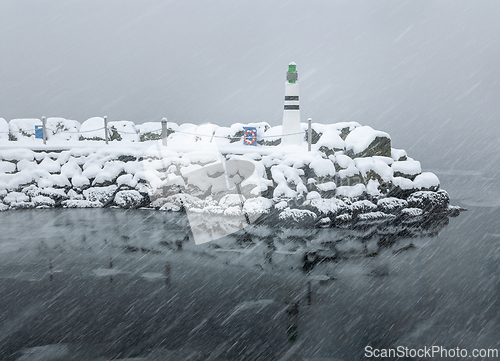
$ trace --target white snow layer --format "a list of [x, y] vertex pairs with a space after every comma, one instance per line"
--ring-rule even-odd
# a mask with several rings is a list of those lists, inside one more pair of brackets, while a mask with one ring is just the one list
[[[391, 157], [375, 156], [358, 157], [379, 137], [391, 139], [387, 134], [356, 123], [314, 124], [313, 129], [321, 136], [312, 151], [308, 152], [298, 146], [296, 150], [277, 146], [243, 147], [240, 136], [245, 125], [238, 123], [228, 127], [218, 127], [212, 124], [199, 125], [167, 123], [169, 134], [167, 148], [159, 140], [145, 144], [143, 148], [130, 145], [118, 146], [118, 134], [124, 142], [136, 142], [161, 137], [161, 122], [149, 122], [137, 126], [127, 121], [108, 122], [109, 135], [116, 137], [113, 146], [77, 147], [61, 151], [34, 151], [26, 148], [0, 149], [0, 192], [7, 194], [0, 203], [10, 207], [41, 207], [54, 205], [49, 199], [53, 196], [32, 189], [57, 189], [65, 194], [58, 196], [64, 207], [98, 207], [112, 203], [125, 208], [134, 208], [142, 205], [146, 192], [150, 195], [154, 207], [165, 210], [178, 210], [184, 207], [194, 213], [208, 212], [228, 216], [240, 216], [245, 213], [253, 217], [268, 212], [274, 204], [280, 211], [280, 218], [290, 218], [298, 221], [312, 221], [314, 212], [298, 212], [290, 208], [287, 202], [292, 199], [304, 201], [323, 214], [345, 208], [353, 209], [360, 204], [348, 205], [335, 197], [356, 198], [366, 193], [377, 198], [384, 196], [388, 184], [404, 190], [438, 190], [440, 181], [433, 173], [421, 172], [420, 163], [406, 156], [405, 150], [391, 149]], [[59, 118], [48, 118], [49, 138], [75, 142], [81, 136], [87, 139], [104, 138], [104, 118], [96, 117], [87, 120], [80, 126], [78, 122]], [[9, 124], [10, 135], [33, 139], [34, 125], [41, 125], [40, 119], [14, 119]], [[247, 125], [256, 127], [258, 136], [269, 142], [280, 138], [282, 127], [272, 127], [263, 122]], [[405, 201], [387, 198], [366, 211], [392, 212], [406, 207]], [[381, 218], [376, 213], [366, 217], [367, 221]], [[166, 186], [172, 192], [166, 195], [158, 194]], [[260, 195], [267, 190], [273, 199], [266, 199]], [[6, 122], [0, 119], [0, 131], [6, 128]], [[234, 189], [237, 183], [242, 189], [241, 195]], [[326, 154], [320, 147], [326, 147], [332, 151]], [[179, 189], [186, 193], [179, 197]], [[352, 159], [346, 153], [357, 157]]]
[[368, 126], [360, 126], [352, 130], [347, 136], [345, 140], [346, 146], [346, 150], [353, 150], [354, 154], [358, 154], [362, 152], [374, 141], [376, 137], [389, 138], [390, 140], [390, 136], [386, 133], [381, 131], [377, 131], [372, 128]]

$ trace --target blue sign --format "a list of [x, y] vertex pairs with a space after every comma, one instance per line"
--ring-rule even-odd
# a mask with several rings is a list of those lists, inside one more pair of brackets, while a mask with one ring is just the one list
[[43, 139], [43, 126], [41, 125], [35, 125], [35, 138], [42, 139]]
[[244, 131], [243, 139], [243, 143], [246, 145], [250, 145], [257, 146], [257, 129], [254, 127], [243, 127]]

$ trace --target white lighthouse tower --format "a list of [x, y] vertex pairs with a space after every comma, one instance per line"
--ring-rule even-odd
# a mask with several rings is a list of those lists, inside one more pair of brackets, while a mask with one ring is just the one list
[[281, 145], [300, 145], [302, 141], [302, 137], [300, 123], [299, 96], [298, 75], [296, 68], [296, 63], [290, 63], [286, 78], [285, 89], [285, 97], [283, 119], [282, 127], [283, 133]]

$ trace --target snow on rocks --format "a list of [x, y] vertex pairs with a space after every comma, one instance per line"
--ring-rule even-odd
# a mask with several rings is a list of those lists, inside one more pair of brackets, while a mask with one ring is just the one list
[[392, 165], [392, 169], [394, 173], [394, 176], [399, 177], [404, 177], [412, 180], [416, 179], [414, 178], [421, 173], [421, 167], [420, 162], [412, 160], [406, 160], [404, 161], [395, 161]]
[[436, 191], [438, 192], [430, 191], [420, 191], [412, 193], [407, 199], [409, 207], [414, 208], [419, 208], [427, 212], [443, 210], [447, 209], [450, 200], [449, 196], [447, 192], [443, 190]]
[[71, 182], [73, 186], [74, 187], [78, 189], [82, 189], [90, 185], [90, 180], [86, 177], [83, 175], [76, 175], [71, 178]]
[[114, 199], [114, 203], [118, 206], [122, 208], [137, 208], [141, 206], [144, 202], [144, 197], [138, 191], [134, 190], [124, 190], [117, 192]]
[[60, 201], [68, 199], [69, 197], [63, 189], [49, 188], [43, 188], [39, 190], [39, 194], [50, 197], [56, 201]]
[[46, 196], [40, 195], [37, 196], [32, 198], [32, 202], [34, 203], [35, 207], [45, 207], [50, 208], [55, 206], [55, 201], [51, 198]]
[[16, 164], [11, 162], [4, 161], [0, 161], [0, 173], [12, 173], [16, 171]]
[[27, 195], [21, 192], [11, 192], [6, 196], [4, 197], [3, 202], [10, 205], [14, 203], [28, 202], [31, 199]]
[[[162, 130], [161, 127], [161, 123], [155, 122], [146, 122], [137, 126], [140, 141], [158, 140], [161, 139]], [[167, 125], [171, 126], [171, 123]]]
[[61, 167], [59, 163], [59, 162], [56, 161], [49, 158], [51, 157], [45, 157], [39, 165], [39, 167], [45, 170], [50, 173], [60, 173], [61, 171]]
[[[93, 117], [88, 119], [81, 124], [79, 135], [79, 140], [105, 140], [104, 118], [100, 117]], [[109, 124], [108, 127], [109, 129]]]
[[379, 211], [374, 211], [376, 212], [370, 212], [358, 215], [358, 220], [359, 222], [363, 222], [365, 224], [373, 224], [387, 221], [396, 218], [396, 216], [391, 214], [387, 214], [383, 212]]
[[383, 198], [378, 200], [377, 203], [377, 208], [382, 211], [388, 213], [392, 213], [397, 212], [404, 208], [408, 207], [408, 202], [405, 200], [393, 197], [386, 197], [388, 198]]
[[[124, 168], [124, 163], [120, 161], [107, 161], [104, 167], [96, 172], [94, 178], [92, 185], [107, 185], [115, 182], [116, 178], [123, 172]], [[91, 172], [87, 172], [87, 176], [88, 174]]]
[[[229, 127], [218, 127], [212, 124], [167, 124], [168, 147], [162, 147], [160, 140], [141, 150], [130, 147], [75, 147], [69, 150], [32, 150], [24, 148], [0, 150], [0, 192], [4, 192], [2, 204], [12, 208], [47, 207], [99, 207], [113, 205], [125, 208], [150, 207], [163, 210], [178, 211], [185, 209], [189, 212], [240, 217], [246, 213], [253, 221], [260, 218], [284, 224], [315, 224], [322, 219], [330, 219], [333, 224], [341, 224], [394, 222], [409, 209], [420, 209], [424, 217], [429, 211], [453, 214], [458, 211], [449, 207], [449, 199], [439, 193], [439, 179], [432, 173], [422, 171], [420, 163], [408, 157], [405, 151], [391, 148], [388, 134], [353, 122], [332, 124], [313, 124], [313, 145], [311, 153], [278, 146], [281, 137], [281, 127], [272, 127], [265, 123], [247, 124], [257, 128], [260, 147], [242, 147], [243, 124], [234, 124]], [[112, 143], [146, 141], [161, 138], [161, 122], [136, 125], [129, 121], [108, 122]], [[78, 134], [78, 139], [95, 140], [104, 139], [103, 118], [89, 118], [80, 127], [78, 122], [49, 117], [50, 127], [61, 131], [49, 134], [49, 141], [67, 133]], [[27, 131], [40, 120], [11, 120], [10, 128], [11, 134], [27, 134], [26, 139], [32, 136]], [[252, 165], [252, 175], [243, 169], [231, 173], [232, 166], [246, 163]], [[9, 194], [23, 193], [27, 198], [16, 200]], [[237, 196], [234, 186], [239, 183], [243, 194]], [[304, 136], [307, 127], [302, 125]]]
[[138, 142], [140, 138], [134, 123], [130, 121], [112, 121], [107, 124], [110, 130], [110, 140], [115, 141], [123, 141]]
[[313, 212], [308, 210], [292, 209], [288, 207], [286, 209], [279, 213], [278, 219], [286, 224], [288, 222], [291, 227], [310, 225], [314, 224], [315, 219], [316, 221], [317, 215]]
[[405, 150], [401, 149], [396, 149], [392, 148], [391, 151], [391, 156], [393, 160], [398, 161], [403, 161], [407, 160], [407, 154]]
[[99, 187], [92, 187], [84, 190], [83, 193], [85, 199], [91, 202], [99, 202], [105, 204], [113, 197], [118, 187], [115, 185], [109, 185], [111, 186]]
[[77, 141], [80, 128], [80, 124], [77, 120], [72, 120], [61, 118], [51, 117], [46, 120], [47, 136], [47, 140], [68, 141]]
[[104, 205], [100, 202], [96, 201], [82, 200], [72, 199], [74, 200], [67, 200], [62, 202], [63, 209], [64, 208], [99, 208], [103, 206]]
[[368, 126], [360, 126], [352, 130], [345, 139], [345, 148], [348, 155], [352, 155], [354, 157], [368, 157], [376, 155], [381, 156], [391, 157], [391, 138], [387, 133], [375, 130]]
[[402, 215], [408, 217], [415, 217], [420, 216], [424, 213], [423, 209], [419, 208], [405, 208], [401, 210]]
[[434, 173], [428, 172], [423, 172], [423, 173], [416, 176], [413, 182], [414, 185], [416, 189], [424, 190], [428, 190], [435, 191], [439, 189], [440, 183], [438, 178]]
[[17, 162], [24, 159], [29, 161], [33, 161], [35, 158], [35, 154], [32, 150], [24, 148], [18, 148], [16, 149], [4, 149], [0, 150], [0, 158], [7, 161]]
[[[12, 140], [22, 141], [27, 140], [35, 140], [35, 126], [42, 126], [42, 121], [39, 119], [12, 119], [9, 123], [10, 136]], [[42, 142], [42, 139], [38, 139], [39, 142]]]

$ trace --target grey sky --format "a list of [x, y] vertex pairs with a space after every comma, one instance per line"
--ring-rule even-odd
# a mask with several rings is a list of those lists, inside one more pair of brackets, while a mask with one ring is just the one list
[[[449, 167], [456, 157], [446, 156], [461, 144], [483, 142], [488, 152], [498, 148], [500, 77], [500, 2], [496, 0], [469, 1], [383, 0], [278, 1], [260, 0], [247, 1], [75, 0], [53, 1], [0, 0], [0, 116], [8, 119], [25, 117], [60, 116], [81, 121], [95, 115], [108, 115], [112, 120], [156, 121], [165, 115], [170, 121], [199, 123], [208, 122], [225, 125], [235, 122], [266, 121], [275, 126], [281, 123], [285, 75], [288, 62], [295, 61], [298, 65], [303, 122], [309, 117], [318, 122], [355, 121], [389, 132], [394, 140], [394, 146], [408, 149], [417, 158], [431, 152], [441, 152]], [[476, 162], [487, 158], [478, 154], [471, 158]]]

